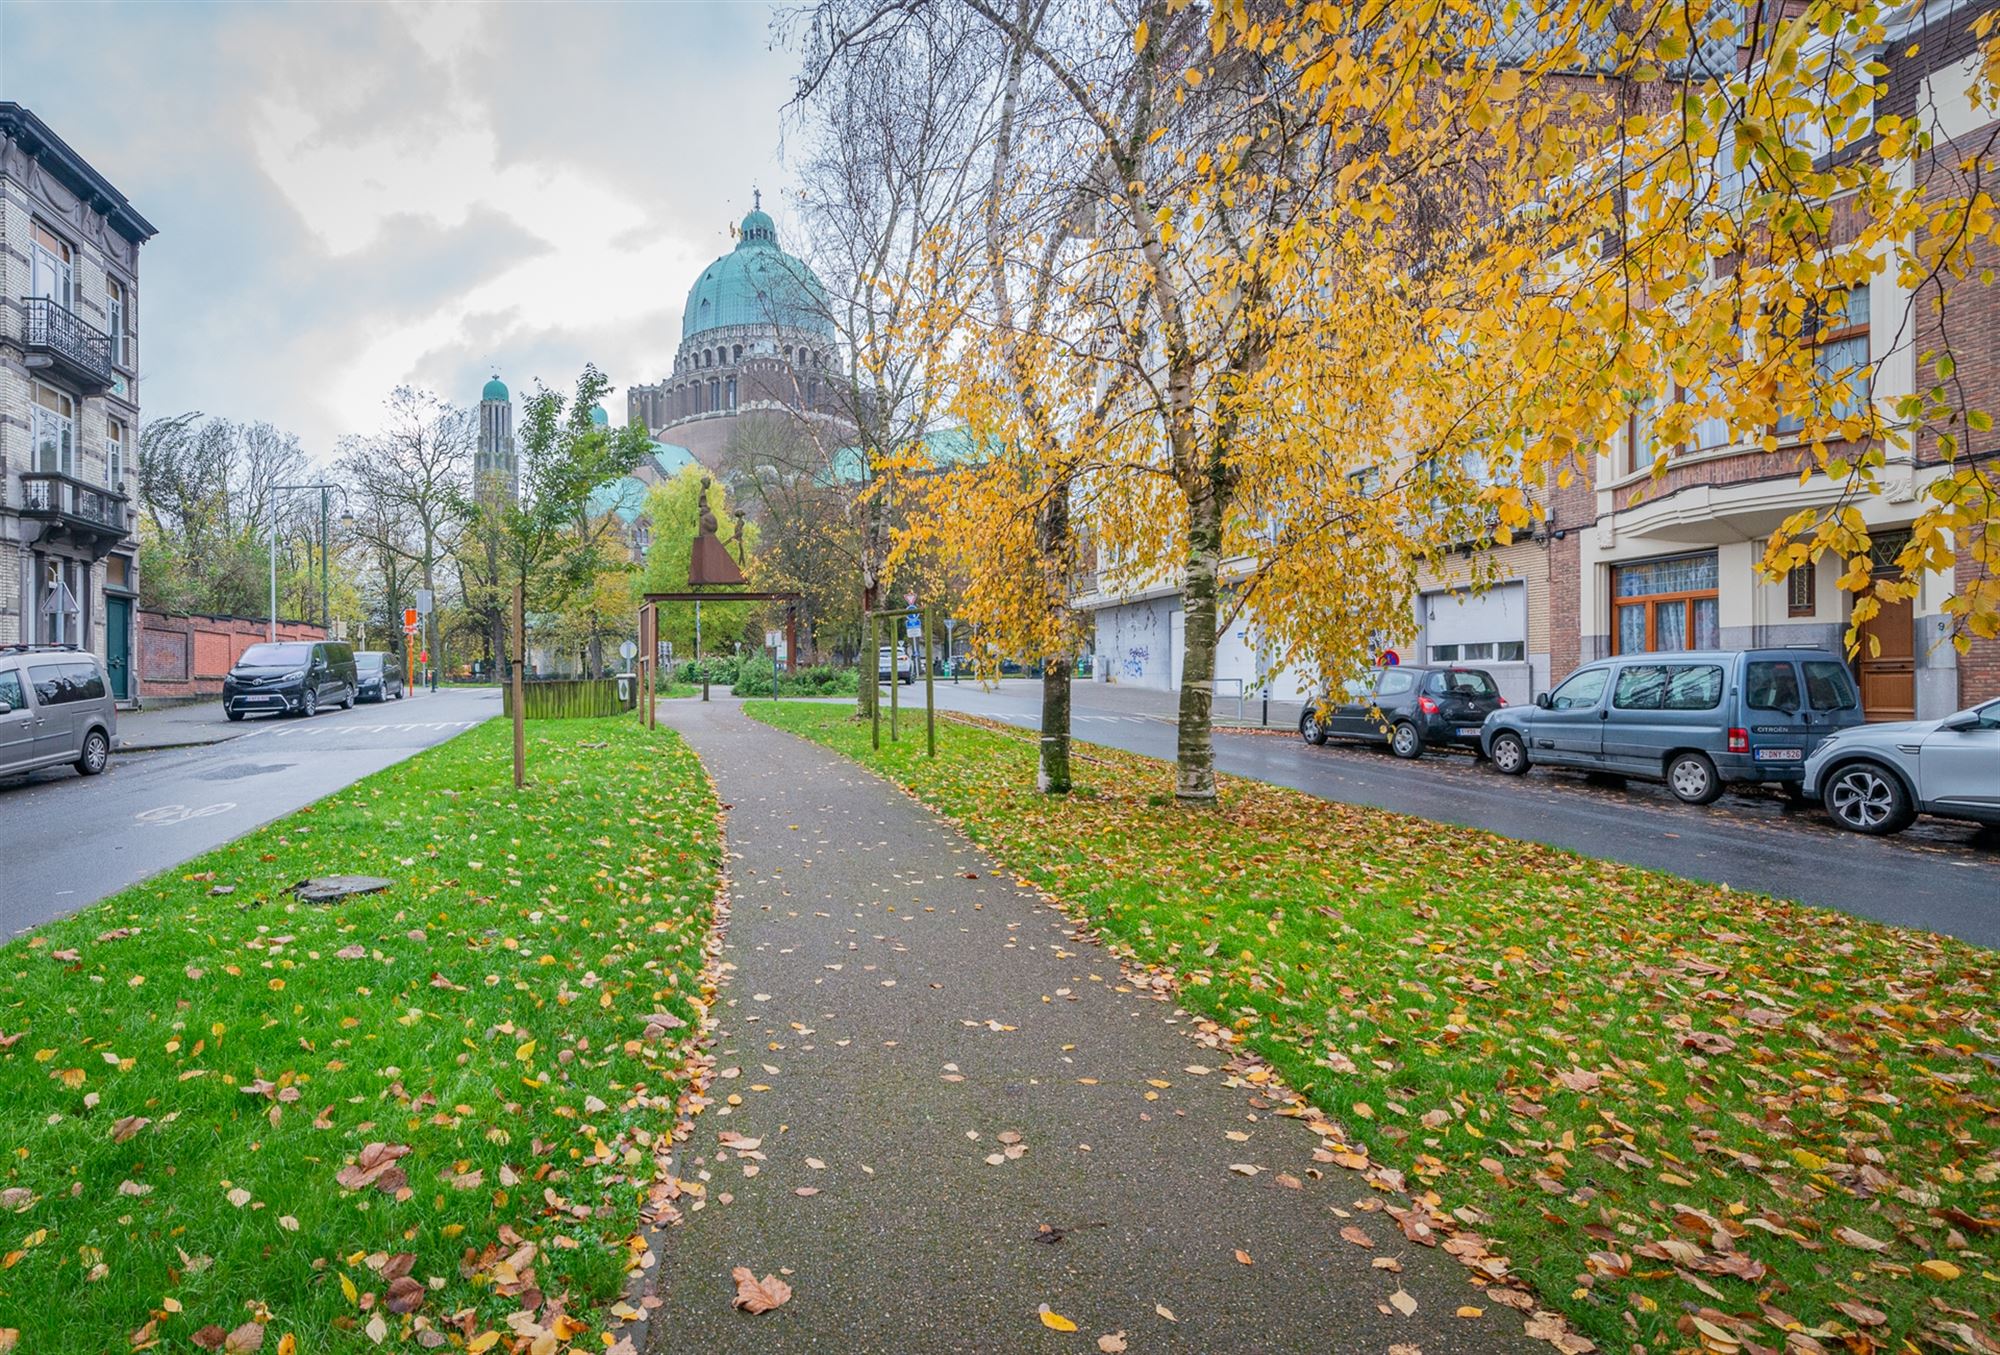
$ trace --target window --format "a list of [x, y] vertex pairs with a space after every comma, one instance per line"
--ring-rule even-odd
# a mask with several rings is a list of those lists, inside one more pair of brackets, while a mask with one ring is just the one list
[[808, 409], [817, 409], [819, 405], [819, 388], [820, 384], [817, 379], [809, 380], [806, 405]]
[[0, 701], [16, 710], [23, 710], [26, 705], [25, 692], [18, 673], [14, 671], [0, 671]]
[[1495, 656], [1496, 642], [1465, 643], [1460, 648], [1459, 657], [1465, 661], [1492, 661]]
[[711, 377], [708, 382], [708, 408], [713, 411], [722, 409], [720, 401], [721, 391], [720, 380]]
[[111, 354], [113, 361], [128, 368], [132, 365], [128, 329], [127, 300], [125, 288], [117, 279], [106, 278], [106, 329], [111, 341]]
[[733, 346], [731, 360], [735, 362], [740, 362], [742, 358], [742, 346], [739, 344]]
[[[1870, 397], [1869, 287], [1862, 285], [1832, 295], [1826, 304], [1805, 316], [1801, 338], [1812, 346], [1817, 389], [1813, 412], [1816, 421], [1831, 423], [1859, 416]], [[1781, 419], [1775, 430], [1782, 435], [1804, 433], [1807, 421], [1797, 415]]]
[[64, 393], [39, 384], [34, 387], [34, 402], [31, 408], [31, 437], [34, 450], [34, 470], [74, 475], [74, 400]]
[[1669, 670], [1664, 666], [1629, 666], [1619, 672], [1614, 690], [1613, 705], [1616, 709], [1635, 710], [1661, 710], [1668, 683]]
[[1487, 674], [1470, 669], [1433, 674], [1427, 689], [1435, 695], [1449, 694], [1476, 698], [1491, 698], [1499, 696], [1498, 689]]
[[1414, 689], [1416, 682], [1414, 674], [1398, 668], [1383, 670], [1378, 678], [1374, 695], [1382, 697], [1404, 694]]
[[737, 408], [737, 382], [735, 377], [729, 377], [726, 384], [727, 400], [726, 408], [733, 409]]
[[1808, 561], [1793, 568], [1787, 575], [1787, 612], [1789, 617], [1812, 617], [1816, 610], [1816, 567], [1814, 562]]
[[1718, 576], [1717, 555], [1710, 553], [1614, 567], [1614, 636], [1617, 653], [1668, 652], [1719, 648]]
[[1657, 456], [1653, 433], [1658, 401], [1652, 393], [1648, 392], [1633, 401], [1633, 408], [1626, 425], [1626, 465], [1622, 468], [1625, 473], [1636, 473], [1651, 469]]
[[1818, 711], [1853, 709], [1857, 703], [1855, 688], [1850, 674], [1844, 665], [1826, 660], [1807, 660], [1803, 664], [1807, 697], [1812, 709]]
[[1502, 641], [1497, 643], [1495, 659], [1499, 662], [1525, 662], [1525, 641]]
[[1676, 665], [1667, 669], [1668, 678], [1662, 703], [1663, 710], [1712, 710], [1720, 704], [1723, 686], [1723, 670], [1717, 665]]
[[36, 221], [33, 226], [31, 238], [31, 297], [48, 299], [67, 309], [72, 305], [73, 255], [69, 245]]
[[1746, 704], [1753, 710], [1783, 711], [1790, 712], [1799, 710], [1802, 705], [1798, 680], [1792, 663], [1781, 661], [1753, 661], [1746, 666]]
[[66, 644], [80, 641], [87, 632], [82, 597], [88, 590], [88, 569], [82, 562], [38, 556], [37, 571], [41, 580], [35, 604], [40, 643]]
[[1429, 648], [1430, 661], [1443, 663], [1454, 662], [1460, 658], [1460, 646], [1453, 644], [1447, 645], [1434, 645]]
[[114, 417], [107, 419], [106, 449], [107, 461], [107, 485], [116, 491], [124, 480], [125, 428], [121, 420]]
[[1609, 669], [1585, 669], [1573, 675], [1552, 693], [1549, 707], [1555, 710], [1588, 709], [1595, 707], [1601, 699], [1608, 681]]

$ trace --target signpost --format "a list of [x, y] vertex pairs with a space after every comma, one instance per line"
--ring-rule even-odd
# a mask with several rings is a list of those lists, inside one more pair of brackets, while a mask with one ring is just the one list
[[419, 613], [417, 608], [405, 608], [403, 615], [403, 624], [405, 639], [404, 648], [406, 664], [405, 691], [413, 691], [415, 687], [415, 647], [413, 638], [419, 629]]

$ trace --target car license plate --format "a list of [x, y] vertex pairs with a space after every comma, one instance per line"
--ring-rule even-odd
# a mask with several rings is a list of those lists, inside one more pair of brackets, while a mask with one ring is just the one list
[[1804, 757], [1804, 750], [1796, 748], [1757, 748], [1754, 753], [1754, 760], [1761, 762], [1777, 762], [1802, 761]]
[[1481, 731], [1481, 726], [1473, 725], [1475, 726], [1458, 726], [1456, 732], [1459, 737], [1475, 737], [1480, 735]]

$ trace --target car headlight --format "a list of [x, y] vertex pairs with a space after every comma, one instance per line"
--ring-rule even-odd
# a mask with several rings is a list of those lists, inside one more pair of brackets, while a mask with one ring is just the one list
[[287, 682], [301, 680], [305, 677], [305, 670], [294, 670], [283, 675], [282, 681]]

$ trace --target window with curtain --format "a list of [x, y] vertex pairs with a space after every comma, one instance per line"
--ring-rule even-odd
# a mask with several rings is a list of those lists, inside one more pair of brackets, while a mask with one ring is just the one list
[[1719, 648], [1718, 566], [1716, 553], [1708, 553], [1616, 566], [1613, 571], [1614, 635], [1617, 653], [1666, 652]]
[[125, 367], [131, 367], [127, 327], [127, 298], [123, 285], [115, 279], [106, 278], [106, 330], [111, 341], [110, 350], [113, 361]]
[[[1870, 398], [1872, 374], [1869, 329], [1870, 289], [1863, 284], [1835, 294], [1805, 319], [1805, 339], [1812, 345], [1816, 388], [1813, 409], [1815, 421], [1834, 423], [1861, 414]], [[1806, 419], [1795, 415], [1781, 419], [1775, 430], [1782, 435], [1805, 432]]]
[[122, 421], [114, 417], [107, 419], [106, 449], [107, 453], [107, 485], [115, 491], [119, 489], [124, 478], [125, 464], [125, 427]]
[[31, 408], [31, 430], [35, 470], [71, 475], [75, 474], [74, 433], [75, 402], [68, 395], [47, 386], [36, 385]]
[[38, 222], [34, 222], [30, 244], [31, 297], [50, 299], [66, 309], [71, 307], [73, 295], [73, 255], [70, 245]]

